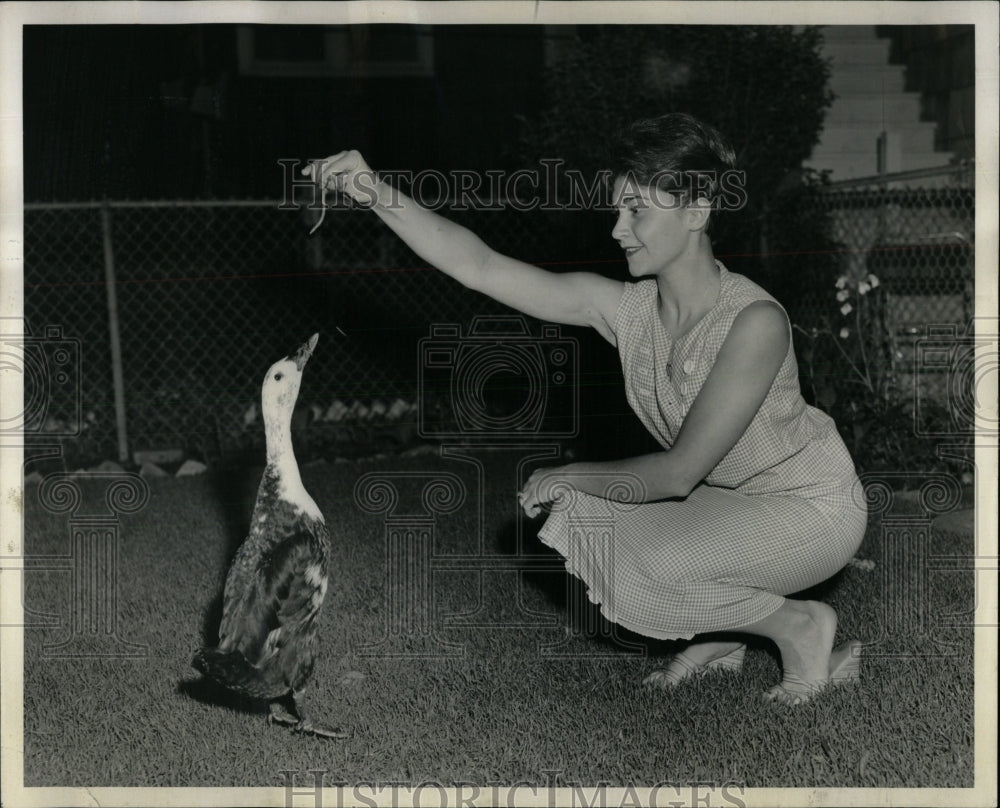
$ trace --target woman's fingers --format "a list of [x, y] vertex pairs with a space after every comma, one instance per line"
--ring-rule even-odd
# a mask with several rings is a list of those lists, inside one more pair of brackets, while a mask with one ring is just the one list
[[557, 468], [543, 468], [533, 472], [518, 495], [518, 500], [525, 513], [530, 517], [536, 516], [541, 512], [542, 506], [560, 498], [565, 492], [560, 484]]
[[522, 494], [519, 494], [519, 502], [523, 510], [528, 517], [533, 518], [541, 512], [541, 504], [534, 498], [527, 497]]
[[325, 166], [329, 165], [333, 161], [337, 160], [344, 153], [342, 152], [320, 160], [310, 160], [303, 170], [303, 175], [312, 178], [318, 185], [321, 181]]
[[367, 206], [373, 205], [378, 202], [377, 179], [357, 150], [348, 150], [339, 152], [324, 159], [310, 162], [303, 170], [305, 176], [312, 177], [318, 186], [327, 190], [333, 190], [345, 194]]
[[523, 488], [518, 494], [518, 501], [527, 516], [534, 517], [540, 510], [540, 503], [538, 498], [536, 473], [534, 473], [525, 484]]
[[534, 517], [540, 510], [540, 504], [534, 494], [526, 490], [518, 492], [518, 501], [527, 516]]
[[342, 185], [347, 175], [357, 170], [361, 162], [359, 153], [352, 150], [338, 153], [324, 161], [322, 167], [322, 182], [328, 184], [331, 178], [335, 178], [336, 182]]
[[310, 161], [303, 169], [303, 174], [308, 177], [312, 177], [316, 183], [321, 185], [325, 183], [332, 177], [339, 176], [356, 169], [364, 163], [359, 154], [356, 150], [345, 150], [329, 156], [323, 159]]
[[[360, 153], [355, 150], [344, 150], [322, 159], [310, 161], [303, 171], [308, 176], [312, 175], [317, 166], [322, 170], [331, 166], [335, 166], [339, 170], [341, 170], [340, 163], [345, 162], [356, 162], [356, 159], [360, 157]], [[355, 160], [351, 160], [352, 156]]]

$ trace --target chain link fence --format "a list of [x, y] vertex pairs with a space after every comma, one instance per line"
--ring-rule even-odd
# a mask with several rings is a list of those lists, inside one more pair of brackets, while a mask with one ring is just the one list
[[[317, 331], [322, 337], [303, 380], [294, 426], [314, 440], [313, 450], [321, 452], [323, 441], [378, 444], [378, 425], [395, 403], [394, 415], [412, 411], [417, 399], [417, 345], [432, 323], [467, 323], [472, 314], [501, 314], [505, 309], [424, 265], [370, 212], [342, 209], [329, 213], [315, 236], [307, 236], [316, 211], [280, 209], [275, 201], [129, 202], [27, 205], [25, 212], [25, 323], [36, 340], [50, 326], [80, 347], [79, 414], [69, 396], [56, 401], [49, 386], [41, 435], [71, 435], [72, 454], [87, 459], [172, 449], [209, 460], [260, 447], [264, 438], [256, 407], [265, 369]], [[477, 224], [499, 249], [524, 248], [526, 230], [515, 221], [517, 213], [496, 211], [480, 214]], [[390, 443], [401, 435], [397, 424], [383, 435]], [[118, 336], [120, 360], [115, 357], [113, 332]]]
[[[874, 273], [888, 288], [888, 318], [900, 336], [919, 332], [929, 323], [969, 323], [973, 314], [975, 188], [972, 164], [839, 182], [820, 189], [806, 197], [805, 204], [813, 216], [828, 218], [832, 243], [826, 246], [836, 252], [837, 273], [861, 278]], [[827, 289], [814, 288], [799, 296], [796, 307], [803, 312], [823, 313]]]
[[[263, 436], [256, 407], [265, 368], [317, 331], [322, 337], [304, 380], [295, 422], [320, 453], [333, 444], [405, 442], [405, 430], [378, 431], [391, 409], [398, 421], [415, 421], [420, 343], [434, 323], [455, 323], [466, 329], [473, 316], [510, 312], [426, 266], [370, 212], [332, 209], [314, 236], [306, 235], [319, 214], [307, 208], [281, 209], [274, 200], [28, 204], [25, 211], [25, 321], [34, 339], [78, 340], [80, 355], [79, 412], [50, 390], [38, 434], [66, 434], [67, 448], [84, 460], [132, 456], [137, 451], [174, 448], [209, 461], [260, 448]], [[931, 325], [951, 324], [962, 334], [973, 314], [974, 194], [971, 168], [887, 177], [814, 189], [799, 201], [829, 224], [828, 275], [778, 279], [767, 284], [802, 328], [819, 328], [836, 315], [836, 277], [878, 278], [884, 303], [882, 318], [892, 341], [891, 361], [901, 378], [915, 371], [917, 343]], [[445, 213], [471, 227], [495, 248], [524, 259], [557, 263], [562, 247], [549, 239], [543, 216], [505, 209]], [[948, 367], [928, 376], [929, 394], [946, 403]]]
[[[870, 295], [877, 334], [866, 334], [867, 345], [882, 354], [867, 353], [868, 360], [883, 359], [900, 395], [924, 396], [948, 406], [952, 371], [945, 365], [929, 367], [918, 354], [920, 341], [949, 332], [961, 339], [973, 321], [975, 310], [975, 194], [973, 165], [962, 165], [836, 183], [820, 189], [801, 200], [808, 214], [827, 223], [827, 240], [823, 246], [831, 258], [832, 275], [798, 288], [789, 307], [804, 328], [828, 328], [838, 334], [857, 326], [859, 290]], [[850, 308], [845, 316], [841, 311], [846, 302]]]

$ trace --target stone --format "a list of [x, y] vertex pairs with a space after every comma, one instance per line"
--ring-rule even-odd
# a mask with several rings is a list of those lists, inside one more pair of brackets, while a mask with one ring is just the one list
[[201, 462], [191, 459], [187, 459], [177, 471], [175, 476], [179, 477], [186, 476], [191, 476], [201, 474], [207, 471], [207, 466]]

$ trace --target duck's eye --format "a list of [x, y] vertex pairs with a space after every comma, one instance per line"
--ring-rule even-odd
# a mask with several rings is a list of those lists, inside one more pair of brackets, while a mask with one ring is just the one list
[[283, 373], [279, 372], [275, 374], [274, 379], [276, 381], [280, 381], [283, 377]]

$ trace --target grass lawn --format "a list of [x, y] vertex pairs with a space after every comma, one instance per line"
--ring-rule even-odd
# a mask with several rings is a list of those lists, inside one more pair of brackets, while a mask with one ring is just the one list
[[[971, 787], [973, 783], [973, 642], [971, 629], [945, 626], [972, 622], [973, 572], [930, 571], [915, 601], [926, 622], [892, 617], [885, 594], [897, 572], [883, 563], [880, 525], [873, 519], [858, 557], [876, 562], [874, 571], [851, 566], [809, 595], [823, 597], [840, 612], [839, 641], [853, 636], [870, 643], [860, 685], [829, 691], [805, 707], [786, 709], [762, 702], [761, 693], [781, 677], [776, 654], [764, 644], [751, 645], [742, 675], [704, 678], [668, 694], [640, 689], [640, 680], [669, 656], [674, 646], [621, 633], [616, 636], [586, 606], [586, 598], [533, 536], [538, 524], [524, 521], [525, 549], [549, 568], [522, 573], [506, 568], [483, 575], [461, 562], [435, 567], [430, 583], [435, 647], [452, 653], [429, 657], [364, 655], [365, 648], [392, 634], [386, 599], [386, 515], [361, 510], [352, 492], [360, 476], [372, 472], [398, 473], [399, 513], [419, 502], [419, 478], [398, 472], [451, 472], [466, 484], [469, 502], [434, 523], [434, 557], [510, 553], [518, 525], [512, 491], [490, 481], [515, 480], [515, 463], [504, 455], [485, 465], [487, 486], [480, 515], [474, 465], [432, 455], [304, 467], [304, 482], [326, 515], [334, 538], [331, 582], [321, 626], [321, 648], [310, 692], [314, 717], [351, 728], [348, 741], [323, 741], [265, 725], [265, 705], [236, 699], [201, 681], [189, 664], [196, 647], [215, 636], [224, 571], [246, 528], [261, 469], [150, 481], [151, 499], [138, 513], [122, 516], [118, 590], [118, 634], [146, 650], [134, 659], [50, 658], [42, 649], [68, 635], [67, 624], [25, 630], [25, 786], [283, 786], [283, 770], [324, 770], [339, 782], [547, 783], [545, 770], [567, 783], [651, 786], [659, 782], [737, 782], [748, 787]], [[25, 491], [26, 555], [67, 554], [68, 518], [45, 511], [33, 486]], [[71, 614], [69, 574], [62, 570], [26, 573], [25, 606], [35, 613]], [[971, 535], [934, 533], [933, 555], [971, 555]], [[102, 506], [103, 491], [87, 481], [81, 511]], [[413, 641], [381, 648], [425, 651], [429, 643]]]

